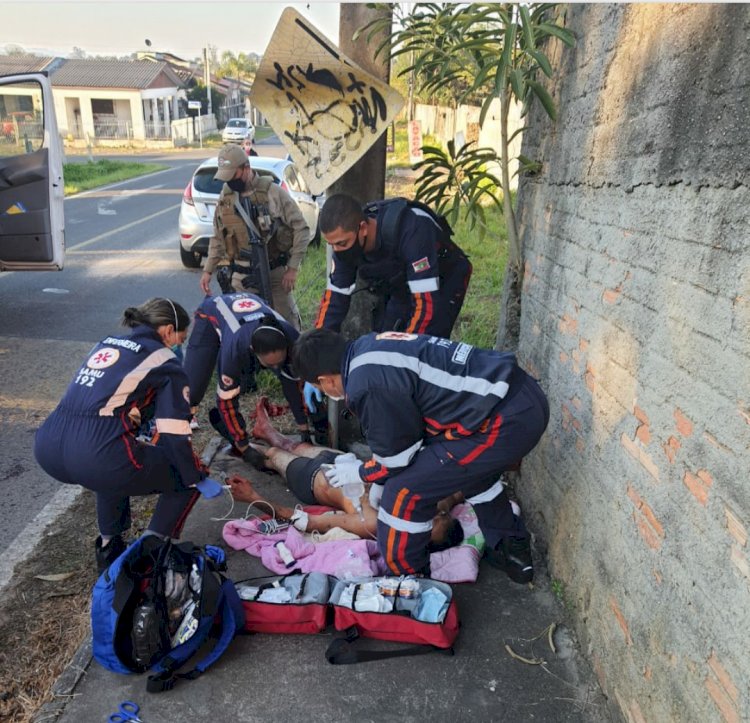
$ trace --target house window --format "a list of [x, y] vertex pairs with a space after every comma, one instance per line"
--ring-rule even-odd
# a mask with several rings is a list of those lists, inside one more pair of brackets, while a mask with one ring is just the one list
[[114, 115], [114, 101], [111, 99], [91, 99], [92, 113], [95, 115]]

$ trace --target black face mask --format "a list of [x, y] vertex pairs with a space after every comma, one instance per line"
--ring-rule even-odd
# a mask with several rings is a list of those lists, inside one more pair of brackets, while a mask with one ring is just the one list
[[358, 234], [354, 242], [351, 247], [345, 250], [336, 250], [336, 257], [346, 265], [351, 266], [358, 266], [364, 256], [363, 246], [360, 242]]
[[232, 191], [237, 192], [241, 192], [245, 190], [245, 183], [242, 178], [233, 178], [226, 183]]

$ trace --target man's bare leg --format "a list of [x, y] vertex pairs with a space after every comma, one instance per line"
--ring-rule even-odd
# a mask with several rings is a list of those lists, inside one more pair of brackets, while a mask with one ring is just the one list
[[[355, 512], [343, 512], [334, 514], [318, 515], [308, 515], [306, 532], [317, 531], [322, 534], [336, 528], [343, 529], [364, 538], [374, 538], [377, 524], [377, 516], [374, 510], [368, 505], [363, 511], [364, 520]], [[250, 503], [263, 503], [257, 505], [259, 510], [264, 510], [267, 506], [274, 514], [277, 519], [290, 519], [296, 511], [289, 507], [276, 503], [269, 502], [256, 491], [249, 480], [236, 476], [228, 478], [227, 482], [230, 486], [232, 495], [236, 501]], [[331, 489], [343, 497], [339, 490]]]
[[272, 447], [276, 447], [288, 451], [292, 451], [297, 445], [297, 443], [278, 432], [271, 424], [266, 408], [267, 397], [261, 397], [256, 406], [256, 415], [255, 424], [251, 432], [253, 437], [267, 441]]
[[[267, 442], [271, 448], [276, 448], [288, 452], [294, 452], [295, 456], [315, 457], [321, 451], [331, 449], [304, 442], [296, 442], [274, 428], [268, 416], [267, 407], [267, 397], [261, 397], [256, 406], [256, 421], [251, 433], [253, 437]], [[330, 450], [339, 453], [338, 450]]]

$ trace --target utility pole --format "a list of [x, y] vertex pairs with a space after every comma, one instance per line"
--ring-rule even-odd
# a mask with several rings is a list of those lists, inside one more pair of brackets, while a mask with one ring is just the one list
[[204, 60], [205, 82], [207, 93], [207, 113], [210, 117], [212, 113], [211, 82], [210, 69], [209, 50], [208, 45], [204, 47]]

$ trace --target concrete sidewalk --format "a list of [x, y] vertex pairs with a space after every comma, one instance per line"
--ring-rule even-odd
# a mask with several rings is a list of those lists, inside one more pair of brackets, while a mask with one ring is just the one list
[[[462, 625], [453, 656], [439, 653], [334, 667], [326, 662], [324, 652], [336, 633], [332, 628], [313, 636], [256, 634], [239, 636], [224, 656], [202, 677], [192, 682], [181, 681], [171, 692], [146, 694], [146, 676], [125, 676], [108, 672], [90, 658], [90, 641], [83, 646], [56, 685], [56, 700], [39, 711], [35, 721], [72, 723], [106, 721], [124, 699], [137, 702], [144, 723], [172, 723], [176, 721], [249, 722], [315, 720], [346, 721], [502, 721], [597, 722], [611, 720], [605, 700], [587, 662], [581, 656], [565, 624], [565, 610], [552, 593], [544, 564], [535, 554], [536, 574], [533, 586], [519, 586], [483, 561], [478, 583], [453, 586]], [[224, 494], [216, 500], [200, 500], [187, 523], [182, 539], [226, 547], [221, 536], [223, 522], [211, 519], [227, 516], [232, 499]], [[254, 480], [258, 491], [274, 500], [295, 504], [280, 477], [259, 474], [235, 458], [219, 455], [212, 465], [212, 470], [241, 474]], [[255, 557], [228, 549], [229, 574], [235, 581], [267, 573]], [[362, 647], [391, 650], [399, 645], [366, 640]], [[544, 664], [528, 664], [511, 656], [505, 645], [526, 659], [544, 659]], [[552, 623], [556, 623], [553, 653], [544, 630]], [[247, 506], [236, 505], [231, 517], [241, 517]]]

